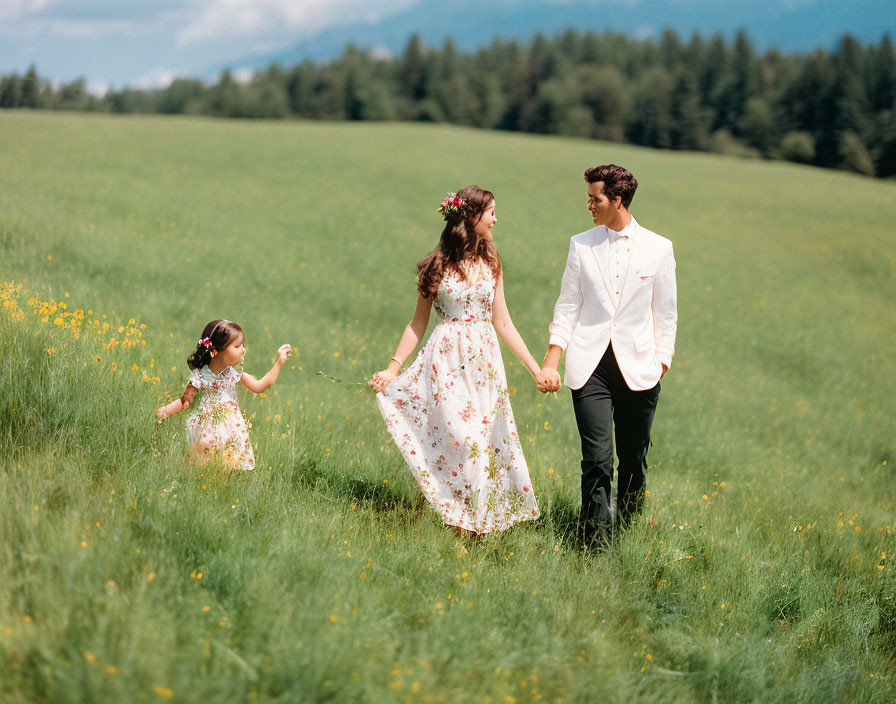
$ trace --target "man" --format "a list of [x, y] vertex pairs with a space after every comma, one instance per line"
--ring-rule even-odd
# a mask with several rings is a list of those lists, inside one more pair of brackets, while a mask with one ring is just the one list
[[671, 366], [677, 325], [675, 265], [672, 242], [640, 226], [628, 211], [638, 183], [629, 171], [613, 164], [594, 167], [584, 172], [588, 188], [588, 205], [595, 227], [572, 237], [550, 333], [549, 348], [536, 383], [543, 393], [560, 390], [559, 362], [564, 349], [567, 353], [564, 383], [571, 389], [574, 409], [582, 446], [582, 502], [579, 531], [586, 544], [605, 545], [613, 535], [611, 496], [614, 464], [612, 427], [615, 422], [616, 453], [619, 459], [617, 489], [617, 530], [626, 527], [643, 504], [647, 450], [662, 377]]

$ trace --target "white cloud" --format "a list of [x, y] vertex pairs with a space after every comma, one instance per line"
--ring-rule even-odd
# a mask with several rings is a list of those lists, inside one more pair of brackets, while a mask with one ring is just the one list
[[242, 85], [246, 85], [252, 81], [256, 73], [255, 69], [245, 67], [234, 70], [232, 74], [233, 79], [238, 83]]
[[59, 19], [51, 22], [49, 28], [53, 35], [71, 39], [96, 39], [113, 35], [130, 34], [138, 32], [140, 28], [133, 23], [125, 20], [85, 20]]
[[193, 18], [201, 8], [196, 3], [210, 0], [191, 0], [195, 4], [171, 7], [174, 0], [156, 0], [151, 5], [145, 0], [130, 0], [126, 3], [115, 0], [16, 0], [0, 0], [0, 37], [16, 41], [28, 40], [45, 42], [57, 38], [65, 40], [100, 40], [111, 37], [136, 37], [162, 32], [173, 33], [173, 27], [182, 26]]
[[184, 71], [162, 67], [156, 67], [150, 71], [137, 77], [131, 84], [136, 88], [144, 90], [163, 89], [168, 87], [177, 78], [186, 75]]
[[409, 7], [420, 0], [380, 0], [373, 8], [368, 0], [209, 0], [190, 24], [183, 28], [178, 35], [178, 43], [182, 47], [206, 41], [237, 37], [269, 37], [273, 34], [287, 35], [294, 38], [309, 35], [336, 24], [344, 24], [348, 17], [354, 21], [371, 22], [390, 13]]
[[94, 96], [101, 98], [109, 91], [111, 87], [109, 83], [101, 81], [89, 81], [86, 87], [88, 93]]
[[371, 57], [376, 60], [387, 61], [393, 58], [393, 52], [387, 47], [382, 45], [378, 45], [372, 47], [369, 51]]
[[28, 16], [39, 13], [47, 4], [49, 0], [3, 0], [0, 3], [0, 21], [17, 21]]
[[657, 36], [657, 32], [656, 28], [650, 25], [643, 25], [638, 27], [632, 32], [632, 36], [639, 40], [645, 40], [654, 38]]

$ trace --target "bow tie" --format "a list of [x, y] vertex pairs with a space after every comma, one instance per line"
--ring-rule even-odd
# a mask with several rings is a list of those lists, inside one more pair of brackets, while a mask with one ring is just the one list
[[615, 241], [619, 239], [628, 238], [629, 236], [627, 232], [621, 231], [617, 232], [608, 228], [607, 230], [608, 236], [611, 241]]

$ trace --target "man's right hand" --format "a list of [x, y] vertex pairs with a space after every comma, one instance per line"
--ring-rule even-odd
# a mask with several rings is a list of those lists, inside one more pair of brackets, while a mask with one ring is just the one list
[[536, 376], [536, 384], [539, 391], [543, 393], [549, 393], [559, 391], [561, 384], [561, 380], [558, 370], [548, 367], [544, 367]]

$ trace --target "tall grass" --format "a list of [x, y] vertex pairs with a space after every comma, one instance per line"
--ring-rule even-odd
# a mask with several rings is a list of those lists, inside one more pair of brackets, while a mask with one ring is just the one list
[[[0, 116], [0, 253], [3, 279], [22, 284], [0, 311], [0, 691], [4, 701], [711, 701], [892, 701], [896, 695], [894, 570], [893, 387], [896, 185], [807, 168], [590, 143], [423, 126], [229, 122], [12, 113]], [[578, 501], [577, 437], [567, 392], [543, 398], [506, 353], [513, 404], [544, 518], [502, 534], [467, 542], [446, 531], [426, 506], [384, 429], [371, 395], [357, 382], [384, 364], [412, 310], [414, 263], [435, 242], [439, 222], [433, 212], [442, 193], [475, 181], [497, 192], [497, 244], [504, 260], [511, 313], [537, 357], [542, 351], [569, 235], [588, 227], [580, 171], [596, 162], [627, 164], [642, 182], [633, 209], [640, 221], [676, 242], [681, 318], [677, 355], [662, 387], [644, 517], [606, 554], [583, 553], [570, 538]], [[292, 342], [300, 351], [267, 396], [240, 400], [253, 419], [259, 469], [230, 477], [184, 457], [182, 416], [155, 427], [152, 411], [187, 381], [186, 357], [205, 321], [223, 315], [246, 328], [248, 371], [265, 371], [279, 342]], [[80, 335], [34, 311], [31, 297], [107, 315], [110, 335]], [[104, 346], [132, 317], [147, 324], [140, 346]]]

